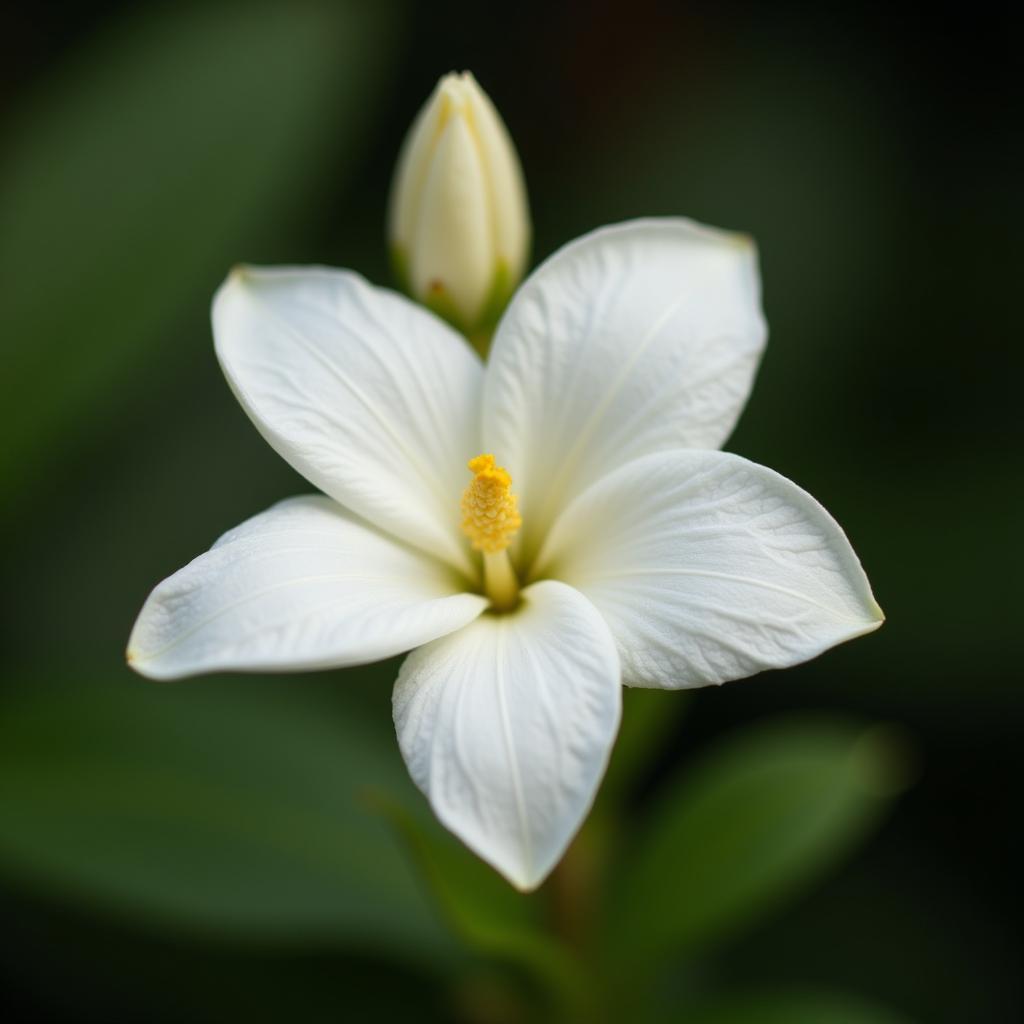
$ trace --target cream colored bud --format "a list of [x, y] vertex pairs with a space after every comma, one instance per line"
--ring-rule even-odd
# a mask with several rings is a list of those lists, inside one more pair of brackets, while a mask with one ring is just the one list
[[396, 271], [405, 290], [470, 336], [491, 331], [526, 269], [530, 239], [530, 226], [525, 186], [519, 160], [506, 128], [493, 105], [469, 72], [445, 74], [414, 122], [402, 148], [392, 187], [389, 216], [389, 239]]

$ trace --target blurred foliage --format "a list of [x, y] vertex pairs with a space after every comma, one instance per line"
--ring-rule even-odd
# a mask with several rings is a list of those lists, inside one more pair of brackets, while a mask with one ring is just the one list
[[814, 993], [788, 993], [781, 995], [765, 995], [729, 997], [708, 1008], [699, 1009], [690, 1019], [693, 1024], [771, 1024], [906, 1024], [904, 1018], [889, 1011], [849, 997]]
[[[1004, 836], [1017, 799], [1007, 779], [1019, 758], [1019, 578], [1016, 366], [1008, 360], [1019, 174], [1004, 156], [1013, 36], [996, 19], [947, 34], [943, 20], [788, 4], [709, 9], [639, 0], [626, 20], [613, 4], [529, 5], [520, 10], [322, 0], [137, 4], [114, 1], [44, 12], [27, 4], [7, 16], [0, 146], [0, 269], [5, 443], [0, 448], [6, 549], [0, 704], [0, 972], [6, 993], [51, 1020], [384, 1020], [685, 1020], [700, 1024], [872, 1024], [1018, 1020], [1023, 1006], [1012, 893], [1020, 855]], [[596, 807], [561, 868], [537, 894], [520, 897], [437, 825], [409, 781], [394, 743], [388, 704], [396, 663], [315, 677], [200, 681], [165, 687], [134, 680], [120, 664], [130, 622], [148, 588], [247, 514], [305, 486], [268, 450], [235, 406], [210, 354], [208, 299], [233, 262], [340, 262], [384, 280], [383, 209], [396, 147], [439, 72], [470, 66], [503, 111], [524, 161], [536, 220], [537, 257], [598, 224], [636, 215], [681, 213], [753, 233], [759, 242], [772, 341], [751, 402], [730, 447], [793, 476], [839, 516], [865, 562], [890, 621], [878, 634], [783, 674], [695, 695], [627, 691], [622, 731]], [[922, 777], [876, 840], [871, 840], [917, 755]], [[903, 731], [863, 723], [895, 719]]]
[[[324, 944], [399, 957], [446, 973], [473, 958], [500, 964], [529, 978], [537, 1001], [556, 1020], [595, 1020], [602, 1008], [632, 1001], [634, 984], [647, 981], [679, 947], [692, 956], [751, 921], [859, 844], [866, 828], [899, 787], [889, 744], [872, 732], [836, 720], [773, 723], [730, 741], [695, 769], [665, 782], [646, 826], [631, 843], [610, 842], [607, 805], [585, 828], [559, 871], [538, 894], [523, 898], [425, 814], [397, 756], [382, 741], [382, 730], [356, 705], [341, 713], [331, 694], [306, 693], [301, 701], [252, 680], [231, 679], [187, 690], [134, 684], [34, 687], [8, 696], [0, 726], [0, 865], [35, 888], [105, 905], [122, 916], [262, 946]], [[595, 857], [599, 866], [584, 889], [564, 891], [581, 868], [580, 849]], [[644, 700], [627, 703], [627, 729], [635, 731], [652, 722]], [[588, 887], [609, 894], [605, 912], [572, 903], [591, 899]], [[585, 935], [573, 926], [579, 912], [588, 917]], [[629, 773], [629, 745], [618, 774]]]
[[435, 826], [419, 825], [395, 803], [382, 802], [379, 810], [389, 818], [421, 873], [454, 935], [475, 953], [531, 976], [539, 989], [547, 991], [551, 1006], [561, 1018], [581, 1005], [589, 1006], [589, 982], [580, 963], [558, 938], [548, 934], [543, 896], [521, 894], [452, 837]]
[[893, 742], [879, 731], [867, 731], [842, 721], [777, 722], [720, 743], [699, 765], [687, 765], [667, 787], [632, 840], [622, 866], [622, 881], [611, 891], [610, 957], [628, 977], [645, 963], [678, 949], [694, 950], [718, 941], [815, 881], [849, 851], [875, 822], [887, 798], [900, 788]]
[[367, 948], [382, 946], [413, 956], [442, 956], [443, 934], [405, 860], [401, 858], [381, 821], [366, 808], [375, 788], [409, 799], [415, 795], [406, 774], [356, 708], [343, 717], [322, 698], [298, 702], [238, 679], [175, 693], [172, 689], [140, 687], [129, 678], [112, 687], [81, 682], [55, 691], [36, 687], [17, 699], [9, 696], [0, 729], [0, 859], [38, 883], [55, 881], [71, 893], [102, 900], [112, 907], [175, 925], [260, 940], [356, 939]]
[[302, 214], [307, 197], [295, 188], [295, 168], [329, 168], [366, 126], [359, 95], [383, 79], [381, 38], [393, 15], [385, 9], [301, 1], [293, 4], [239, 3], [143, 8], [87, 47], [29, 100], [10, 125], [0, 172], [0, 305], [4, 310], [9, 392], [4, 397], [7, 434], [0, 470], [5, 507], [43, 470], [53, 470], [62, 436], [84, 417], [101, 415], [123, 386], [154, 387], [174, 350], [194, 347], [201, 338], [183, 339], [173, 329], [182, 309], [205, 304], [215, 284], [246, 249]]

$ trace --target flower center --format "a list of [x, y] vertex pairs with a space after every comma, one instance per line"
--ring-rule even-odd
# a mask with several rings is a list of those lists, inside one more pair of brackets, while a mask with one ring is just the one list
[[463, 493], [461, 505], [463, 515], [462, 530], [470, 539], [474, 549], [487, 553], [497, 553], [505, 550], [511, 543], [522, 522], [517, 506], [517, 498], [511, 491], [511, 477], [503, 467], [496, 466], [494, 456], [490, 454], [482, 454], [470, 460], [468, 466], [475, 476]]
[[482, 454], [468, 461], [468, 467], [475, 476], [463, 493], [461, 507], [463, 516], [462, 530], [469, 538], [474, 549], [483, 552], [485, 573], [485, 591], [495, 610], [509, 610], [518, 602], [519, 585], [506, 551], [522, 523], [517, 504], [517, 498], [511, 491], [511, 477], [505, 469], [496, 465], [493, 454]]

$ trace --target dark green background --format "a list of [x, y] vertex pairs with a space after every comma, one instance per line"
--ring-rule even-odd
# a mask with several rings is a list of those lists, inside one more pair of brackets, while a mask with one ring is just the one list
[[[914, 12], [811, 4], [335, 4], [34, 4], [5, 12], [0, 53], [0, 336], [2, 355], [3, 688], [0, 692], [0, 981], [19, 1006], [53, 1020], [508, 1019], [531, 984], [475, 961], [467, 968], [424, 907], [429, 899], [362, 791], [336, 837], [352, 862], [281, 868], [268, 847], [320, 808], [327, 843], [336, 783], [373, 765], [373, 785], [404, 785], [388, 706], [395, 667], [304, 677], [149, 684], [123, 668], [123, 644], [147, 590], [245, 517], [306, 486], [263, 444], [232, 399], [212, 356], [208, 300], [232, 262], [326, 262], [388, 281], [383, 221], [392, 164], [406, 127], [441, 72], [469, 67], [503, 112], [525, 164], [536, 229], [535, 260], [594, 226], [640, 215], [680, 214], [753, 234], [760, 246], [770, 341], [756, 390], [729, 448], [773, 467], [812, 491], [848, 531], [889, 619], [881, 631], [798, 668], [696, 694], [660, 750], [633, 781], [619, 827], [627, 828], [678, 769], [728, 731], [791, 710], [892, 725], [907, 791], [859, 854], [705, 960], [689, 961], [634, 998], [677, 1020], [675, 992], [708, 986], [736, 996], [700, 1021], [883, 1021], [883, 1016], [814, 1005], [812, 993], [846, 992], [915, 1020], [955, 1024], [1021, 1019], [1018, 794], [1022, 706], [1019, 252], [1021, 166], [1015, 41], [999, 4]], [[145, 853], [192, 791], [159, 784], [189, 763], [213, 834], [225, 819], [245, 824], [237, 850], [205, 842], [202, 824], [149, 874]], [[355, 896], [344, 879], [380, 865], [383, 895]], [[758, 991], [795, 991], [800, 1008], [759, 1009]], [[334, 750], [333, 721], [355, 723], [353, 746]], [[280, 871], [280, 886], [254, 910], [250, 893]], [[324, 894], [339, 885], [344, 928]]]

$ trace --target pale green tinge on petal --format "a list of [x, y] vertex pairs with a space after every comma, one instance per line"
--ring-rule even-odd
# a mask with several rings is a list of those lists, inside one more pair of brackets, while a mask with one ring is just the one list
[[497, 452], [517, 484], [524, 521], [519, 561], [528, 567], [556, 516], [574, 496], [621, 465], [650, 452], [678, 448], [718, 448], [729, 435], [747, 399], [767, 334], [761, 308], [756, 249], [748, 239], [679, 219], [639, 220], [601, 229], [565, 246], [532, 274], [513, 297], [495, 337], [484, 386], [483, 423], [484, 450]]
[[[483, 360], [487, 358], [493, 333], [518, 283], [518, 277], [513, 277], [507, 265], [499, 261], [494, 271], [484, 305], [473, 326], [463, 328], [467, 338]], [[424, 306], [441, 318], [454, 325], [463, 325], [462, 317], [450, 294], [442, 288], [433, 288], [421, 300]], [[408, 281], [408, 261], [403, 251], [397, 246], [392, 248], [391, 256], [392, 268], [400, 289], [406, 292], [412, 291]]]
[[539, 885], [556, 864], [585, 817], [605, 769], [619, 721], [621, 700], [619, 664], [609, 630], [589, 601], [569, 586], [549, 579], [523, 590], [523, 603], [516, 612], [504, 616], [484, 615], [460, 631], [415, 651], [404, 663], [394, 690], [394, 716], [401, 750], [415, 783], [423, 790], [441, 822], [519, 888], [527, 891]]
[[[496, 109], [470, 73], [445, 75], [412, 125], [401, 152], [392, 189], [389, 214], [389, 247], [399, 283], [410, 294], [470, 336], [492, 329], [526, 267], [531, 233], [523, 173], [511, 139]], [[497, 278], [512, 282], [508, 287], [495, 287]], [[497, 296], [504, 300], [496, 311]]]
[[321, 495], [286, 500], [228, 532], [210, 550], [158, 585], [147, 599], [132, 632], [127, 651], [128, 664], [142, 674], [160, 680], [224, 670], [279, 671], [331, 668], [369, 662], [395, 655], [466, 625], [481, 613], [487, 604], [479, 595], [464, 593], [452, 569], [373, 530]]
[[860, 563], [841, 528], [811, 496], [777, 473], [734, 455], [719, 452], [677, 451], [650, 455], [625, 466], [578, 497], [557, 522], [538, 561], [537, 573], [563, 578], [591, 599], [604, 616], [618, 643], [625, 684], [676, 689], [721, 683], [808, 660], [832, 646], [877, 629], [884, 620]]
[[324, 268], [242, 268], [235, 270], [217, 294], [212, 312], [216, 351], [225, 375], [241, 404], [270, 445], [315, 486], [374, 525], [452, 564], [471, 580], [477, 573], [459, 528], [458, 498], [465, 483], [465, 461], [479, 450], [479, 408], [482, 366], [463, 338], [436, 317], [396, 293], [371, 286], [357, 274]]

